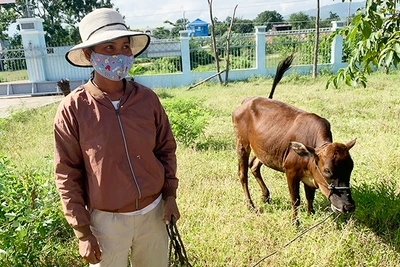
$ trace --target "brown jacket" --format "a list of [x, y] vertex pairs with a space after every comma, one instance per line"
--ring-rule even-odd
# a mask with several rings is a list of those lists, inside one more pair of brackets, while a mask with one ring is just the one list
[[175, 155], [176, 145], [167, 116], [156, 94], [150, 89], [135, 82], [127, 82], [125, 92], [121, 99], [119, 111], [115, 110], [109, 98], [90, 82], [73, 90], [60, 104], [54, 122], [55, 147], [54, 164], [56, 185], [61, 198], [63, 210], [68, 223], [73, 227], [78, 237], [89, 235], [90, 216], [88, 210], [93, 209], [116, 212], [129, 212], [141, 209], [151, 203], [162, 193], [164, 199], [168, 196], [175, 196], [179, 181], [176, 177], [176, 159]]

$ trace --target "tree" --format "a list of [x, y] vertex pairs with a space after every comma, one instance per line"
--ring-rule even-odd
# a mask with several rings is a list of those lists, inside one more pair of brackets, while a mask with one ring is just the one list
[[396, 8], [396, 4], [400, 3], [400, 0], [367, 0], [364, 9], [357, 11], [356, 15], [352, 18], [351, 23], [340, 31], [333, 33], [332, 37], [341, 34], [344, 38], [344, 45], [352, 48], [347, 67], [339, 69], [335, 75], [331, 76], [327, 83], [326, 87], [333, 83], [334, 87], [338, 87], [339, 82], [345, 81], [347, 85], [355, 86], [360, 82], [365, 88], [367, 81], [366, 76], [376, 69], [382, 68], [388, 72], [392, 66], [397, 68], [400, 61], [400, 31], [399, 14]]
[[219, 21], [217, 17], [214, 17], [214, 26], [211, 22], [211, 25], [209, 25], [209, 31], [211, 34], [212, 30], [212, 27], [214, 27], [214, 32], [215, 36], [223, 36], [228, 30], [231, 18], [229, 15], [225, 21]]
[[211, 34], [212, 44], [214, 52], [215, 62], [216, 66], [216, 70], [218, 78], [220, 84], [222, 84], [222, 79], [220, 73], [219, 57], [218, 54], [216, 41], [215, 30], [215, 24], [213, 18], [213, 11], [212, 4], [213, 0], [206, 0], [208, 1], [210, 20], [211, 18]]
[[153, 34], [152, 35], [157, 38], [162, 39], [168, 39], [170, 35], [170, 31], [169, 30], [164, 28], [165, 27], [157, 27], [153, 32]]
[[314, 25], [313, 21], [310, 16], [306, 14], [303, 12], [297, 12], [299, 13], [294, 13], [290, 15], [288, 21], [292, 26], [294, 29], [308, 29], [313, 27]]
[[0, 5], [0, 16], [1, 20], [0, 27], [0, 40], [4, 41], [5, 40], [9, 40], [9, 36], [6, 32], [11, 24], [15, 22], [17, 18], [21, 17], [24, 15], [24, 11], [22, 10], [22, 6], [15, 4], [4, 4]]
[[330, 13], [329, 18], [325, 19], [320, 21], [320, 27], [323, 28], [328, 28], [332, 26], [331, 22], [333, 21], [340, 20], [340, 16], [336, 13], [334, 13], [330, 11], [329, 13], [329, 15]]
[[[43, 26], [45, 32], [46, 30], [46, 42], [48, 46], [51, 46], [63, 44], [79, 43], [81, 40], [78, 32], [77, 23], [88, 13], [99, 7], [108, 7], [112, 9], [113, 5], [110, 0], [87, 0], [85, 1], [79, 0], [17, 0], [15, 4], [11, 4], [1, 5], [1, 12], [0, 16], [1, 20], [7, 27], [17, 19], [27, 17], [29, 9], [29, 15], [32, 17], [38, 17], [44, 19]], [[26, 7], [26, 3], [28, 3], [28, 7]]]
[[234, 21], [233, 25], [232, 23], [232, 28], [231, 30], [236, 33], [250, 33], [254, 32], [254, 25], [252, 20], [240, 18], [235, 18]]
[[179, 31], [186, 30], [186, 26], [190, 23], [188, 19], [184, 18], [180, 19], [179, 19], [174, 23], [168, 20], [167, 20], [163, 22], [172, 25], [173, 27], [170, 32], [172, 38], [173, 37], [179, 37]]
[[254, 25], [257, 26], [267, 26], [266, 30], [268, 30], [272, 28], [272, 24], [280, 22], [283, 22], [283, 16], [276, 11], [268, 11], [268, 10], [258, 14], [256, 18], [254, 20]]

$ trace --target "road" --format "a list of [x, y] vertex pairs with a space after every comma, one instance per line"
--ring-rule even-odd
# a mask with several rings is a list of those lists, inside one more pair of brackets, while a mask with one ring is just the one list
[[17, 96], [7, 97], [9, 96], [4, 97], [0, 97], [0, 118], [4, 118], [8, 116], [13, 110], [17, 110], [21, 108], [24, 109], [34, 108], [61, 101], [64, 96], [62, 95], [39, 96], [32, 96], [28, 95], [26, 96], [21, 96], [15, 97]]

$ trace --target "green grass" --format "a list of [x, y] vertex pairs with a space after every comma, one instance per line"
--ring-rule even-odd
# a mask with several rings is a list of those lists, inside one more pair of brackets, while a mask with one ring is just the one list
[[0, 72], [0, 83], [7, 82], [14, 82], [18, 81], [29, 80], [28, 74], [27, 70], [20, 70], [16, 71], [10, 71]]
[[[261, 192], [255, 180], [250, 176], [249, 185], [253, 200], [261, 212], [257, 214], [249, 211], [245, 206], [244, 197], [237, 175], [237, 161], [235, 152], [231, 113], [246, 96], [267, 96], [272, 84], [272, 79], [253, 78], [246, 82], [232, 82], [226, 87], [211, 83], [206, 83], [190, 90], [184, 88], [156, 89], [162, 100], [166, 97], [197, 98], [205, 100], [204, 104], [211, 112], [212, 116], [204, 135], [196, 141], [196, 145], [188, 148], [179, 143], [177, 152], [179, 185], [178, 202], [182, 216], [177, 224], [192, 266], [252, 266], [263, 257], [278, 249], [278, 253], [263, 261], [259, 266], [316, 266], [320, 267], [343, 266], [398, 266], [400, 261], [400, 98], [398, 87], [400, 80], [400, 71], [387, 75], [375, 73], [369, 79], [367, 88], [324, 89], [327, 77], [320, 77], [316, 80], [296, 75], [285, 76], [275, 92], [274, 98], [294, 105], [302, 109], [319, 114], [330, 121], [334, 140], [344, 143], [357, 137], [357, 142], [351, 152], [355, 165], [351, 180], [353, 197], [357, 206], [355, 214], [328, 220], [285, 248], [281, 249], [286, 243], [304, 230], [321, 221], [330, 214], [328, 200], [317, 190], [315, 205], [316, 214], [307, 217], [303, 191], [301, 191], [302, 202], [299, 214], [301, 226], [297, 229], [291, 225], [290, 218], [291, 211], [289, 195], [284, 175], [263, 167], [262, 172], [273, 199], [270, 204], [261, 204]], [[38, 171], [51, 168], [52, 149], [52, 121], [57, 105], [53, 104], [37, 109], [14, 113], [11, 117], [0, 121], [0, 154], [8, 157], [18, 172], [25, 173], [27, 169]], [[64, 241], [55, 242], [58, 253], [54, 255], [59, 260], [51, 259], [51, 255], [41, 260], [51, 266], [70, 266], [79, 262], [76, 242], [67, 226], [62, 227]], [[42, 254], [46, 255], [53, 250], [44, 246]], [[52, 177], [48, 174], [49, 186], [53, 186]], [[53, 209], [60, 209], [59, 203], [55, 203]], [[2, 224], [0, 215], [0, 230]]]

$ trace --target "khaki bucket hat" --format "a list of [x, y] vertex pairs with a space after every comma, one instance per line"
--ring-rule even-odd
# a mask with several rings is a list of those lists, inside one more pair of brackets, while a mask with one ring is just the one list
[[123, 17], [117, 12], [108, 8], [101, 8], [93, 11], [84, 17], [79, 24], [79, 30], [82, 41], [82, 43], [73, 47], [67, 52], [65, 56], [68, 62], [73, 65], [79, 67], [92, 67], [91, 62], [87, 60], [83, 52], [82, 48], [87, 48], [102, 43], [123, 37], [130, 37], [130, 44], [133, 55], [136, 57], [146, 50], [150, 42], [150, 38], [147, 34], [128, 30]]

